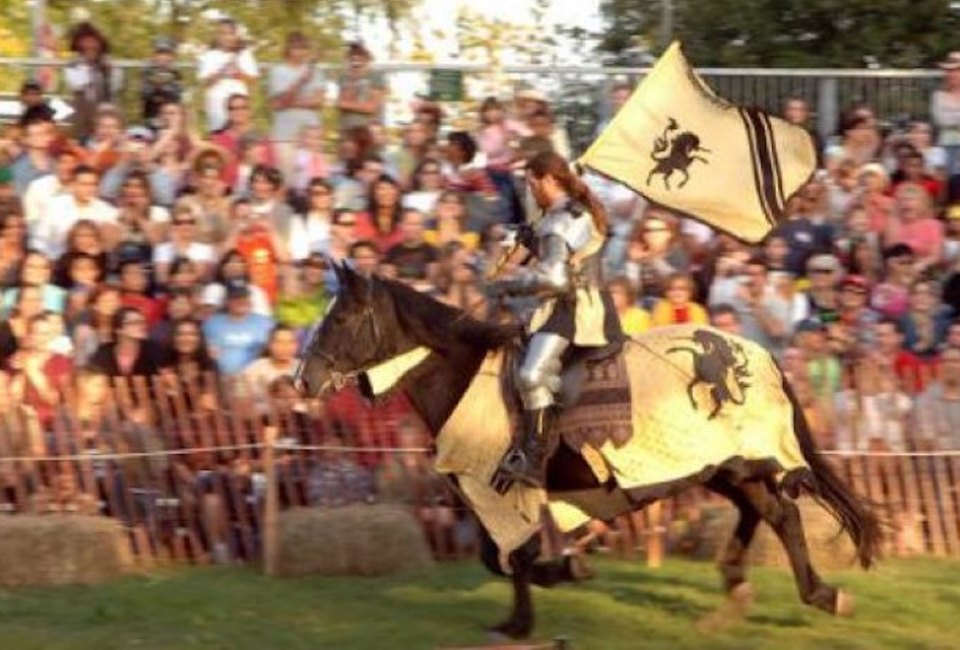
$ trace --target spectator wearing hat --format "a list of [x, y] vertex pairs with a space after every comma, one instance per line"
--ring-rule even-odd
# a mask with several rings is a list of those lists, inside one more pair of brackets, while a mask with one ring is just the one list
[[226, 375], [237, 375], [258, 358], [269, 341], [274, 325], [274, 319], [251, 312], [250, 291], [249, 285], [242, 281], [233, 280], [226, 286], [226, 311], [215, 314], [205, 321], [203, 330], [211, 350], [221, 372]]
[[205, 315], [209, 315], [223, 308], [225, 304], [226, 292], [227, 287], [236, 282], [242, 282], [247, 284], [251, 293], [251, 309], [253, 313], [269, 317], [274, 313], [270, 301], [266, 293], [256, 285], [250, 284], [250, 272], [248, 263], [244, 255], [236, 249], [228, 249], [221, 257], [214, 274], [213, 281], [205, 286], [201, 294], [201, 304]]
[[931, 97], [930, 111], [933, 122], [938, 131], [937, 143], [945, 148], [948, 154], [948, 172], [952, 174], [956, 172], [956, 163], [960, 146], [960, 52], [952, 52], [938, 65], [944, 72], [943, 83], [942, 87], [934, 91]]
[[804, 299], [798, 307], [799, 311], [796, 315], [796, 320], [801, 320], [807, 318], [815, 318], [823, 322], [833, 322], [837, 320], [840, 306], [839, 301], [839, 293], [836, 289], [844, 269], [839, 260], [834, 254], [817, 254], [809, 258], [806, 265], [806, 276], [809, 281], [809, 286], [802, 295]]
[[339, 92], [337, 106], [339, 117], [338, 125], [341, 132], [357, 126], [368, 127], [372, 123], [381, 119], [386, 92], [385, 84], [381, 75], [369, 69], [372, 57], [368, 49], [358, 41], [348, 44], [346, 55], [347, 67], [338, 80]]
[[[208, 129], [212, 133], [228, 128], [240, 112], [250, 112], [248, 83], [254, 81], [259, 75], [259, 69], [252, 50], [247, 45], [241, 35], [239, 26], [233, 19], [225, 18], [218, 21], [214, 45], [200, 56], [198, 68], [198, 79], [205, 89], [205, 105]], [[238, 100], [234, 103], [234, 97], [243, 97], [248, 100], [242, 109]]]
[[858, 202], [867, 213], [870, 231], [881, 237], [886, 233], [888, 224], [894, 215], [895, 203], [889, 192], [890, 184], [890, 177], [881, 163], [869, 163], [860, 167], [858, 175], [861, 190]]
[[145, 123], [156, 129], [161, 128], [160, 111], [163, 105], [169, 103], [180, 103], [183, 92], [183, 82], [181, 72], [175, 68], [176, 45], [172, 38], [161, 36], [153, 40], [153, 53], [148, 66], [142, 71], [140, 94], [143, 105], [142, 118]]
[[100, 197], [113, 202], [125, 202], [124, 192], [131, 176], [137, 175], [145, 184], [144, 197], [148, 204], [144, 209], [150, 209], [153, 217], [157, 223], [164, 223], [169, 220], [169, 214], [164, 205], [169, 205], [178, 183], [177, 179], [169, 178], [166, 174], [156, 163], [153, 148], [154, 132], [144, 126], [133, 126], [126, 130], [119, 159], [103, 176], [100, 186]]
[[22, 108], [21, 115], [21, 120], [30, 115], [44, 114], [52, 120], [54, 119], [55, 112], [53, 108], [49, 106], [44, 96], [43, 87], [39, 81], [32, 79], [25, 80], [20, 88], [19, 97]]
[[112, 102], [120, 85], [119, 71], [110, 64], [108, 58], [110, 46], [105, 36], [89, 22], [83, 22], [71, 28], [69, 49], [75, 54], [74, 58], [64, 69], [64, 80], [73, 97], [73, 136], [82, 142], [93, 133], [97, 112], [101, 105]]
[[873, 325], [880, 320], [880, 315], [869, 307], [870, 284], [865, 277], [859, 275], [847, 274], [840, 283], [838, 320], [830, 329], [832, 348], [843, 360], [852, 362], [870, 349], [873, 344]]
[[43, 249], [52, 258], [57, 258], [62, 254], [65, 248], [67, 233], [78, 220], [90, 220], [97, 224], [108, 238], [117, 234], [118, 214], [115, 208], [98, 197], [99, 175], [92, 167], [80, 166], [74, 170], [74, 179], [70, 189], [70, 193], [52, 198], [48, 203], [48, 208], [36, 225], [35, 234], [35, 246]]
[[843, 387], [843, 369], [832, 347], [829, 325], [815, 317], [802, 320], [796, 325], [794, 338], [798, 349], [802, 352], [806, 362], [807, 377], [815, 397], [821, 400], [832, 400], [834, 394]]
[[324, 105], [324, 77], [316, 67], [309, 39], [301, 32], [291, 32], [286, 38], [283, 63], [274, 66], [270, 69], [268, 88], [270, 107], [274, 110], [271, 132], [281, 171], [289, 178], [293, 178], [295, 153], [298, 141], [305, 127], [317, 127], [321, 125], [319, 111]]

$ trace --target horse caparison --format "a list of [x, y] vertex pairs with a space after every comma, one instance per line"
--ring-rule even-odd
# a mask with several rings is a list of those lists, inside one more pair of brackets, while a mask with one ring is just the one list
[[[438, 434], [460, 401], [490, 351], [514, 344], [520, 334], [517, 327], [483, 323], [394, 281], [363, 278], [347, 268], [337, 268], [341, 288], [333, 308], [315, 334], [298, 373], [298, 383], [307, 394], [316, 395], [349, 374], [355, 374], [419, 346], [426, 346], [432, 353], [404, 376], [395, 389], [404, 390], [434, 436]], [[879, 555], [882, 534], [881, 524], [869, 505], [846, 486], [818, 452], [794, 392], [784, 378], [782, 390], [793, 409], [792, 429], [810, 471], [792, 472], [780, 481], [776, 464], [755, 463], [751, 471], [731, 471], [722, 466], [678, 483], [676, 491], [699, 484], [729, 499], [738, 510], [739, 521], [719, 560], [719, 568], [726, 593], [733, 599], [750, 599], [746, 573], [746, 554], [758, 523], [765, 522], [773, 529], [786, 551], [802, 601], [828, 613], [844, 614], [852, 602], [843, 592], [823, 581], [810, 563], [799, 512], [794, 500], [802, 491], [810, 494], [832, 514], [855, 545], [860, 564], [867, 569]], [[530, 584], [548, 587], [578, 579], [578, 565], [569, 558], [539, 561], [539, 540], [537, 535], [508, 555], [514, 595], [513, 609], [508, 619], [493, 629], [515, 639], [530, 635], [534, 622]], [[598, 484], [577, 453], [564, 446], [552, 459], [548, 476], [548, 491], [561, 484], [564, 489], [590, 489]], [[506, 574], [490, 536], [485, 536], [482, 560], [495, 573]], [[633, 494], [637, 508], [649, 503], [649, 493]]]

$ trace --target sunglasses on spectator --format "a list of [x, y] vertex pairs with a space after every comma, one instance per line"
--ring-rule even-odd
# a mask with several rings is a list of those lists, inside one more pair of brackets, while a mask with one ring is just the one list
[[822, 275], [831, 274], [834, 272], [833, 269], [821, 268], [817, 268], [819, 269], [812, 269], [811, 272], [813, 274], [817, 274]]
[[251, 106], [248, 104], [235, 104], [228, 106], [228, 111], [248, 110]]
[[195, 225], [197, 220], [192, 219], [179, 219], [173, 221], [173, 225]]

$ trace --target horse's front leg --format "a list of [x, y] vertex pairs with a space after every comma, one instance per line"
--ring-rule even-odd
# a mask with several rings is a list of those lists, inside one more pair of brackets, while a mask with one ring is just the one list
[[525, 546], [518, 549], [511, 554], [509, 559], [512, 570], [512, 582], [514, 599], [512, 613], [507, 620], [493, 628], [493, 632], [514, 639], [520, 639], [529, 637], [533, 629], [534, 621], [531, 586], [534, 563], [539, 549], [534, 549], [529, 541]]

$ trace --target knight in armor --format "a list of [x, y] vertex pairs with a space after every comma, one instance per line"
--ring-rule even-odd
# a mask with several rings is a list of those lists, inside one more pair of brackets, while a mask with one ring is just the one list
[[603, 206], [562, 157], [552, 152], [544, 152], [534, 157], [527, 165], [526, 182], [542, 216], [527, 227], [523, 243], [531, 254], [528, 262], [511, 277], [493, 282], [489, 292], [495, 295], [524, 295], [537, 297], [540, 301], [527, 326], [531, 337], [516, 379], [523, 403], [522, 431], [502, 460], [493, 481], [494, 487], [503, 491], [516, 481], [535, 487], [544, 487], [547, 462], [558, 444], [555, 424], [557, 417], [557, 394], [561, 387], [561, 375], [565, 362], [576, 348], [605, 346], [624, 338], [610, 295], [603, 290], [601, 255], [607, 232], [607, 222]]

